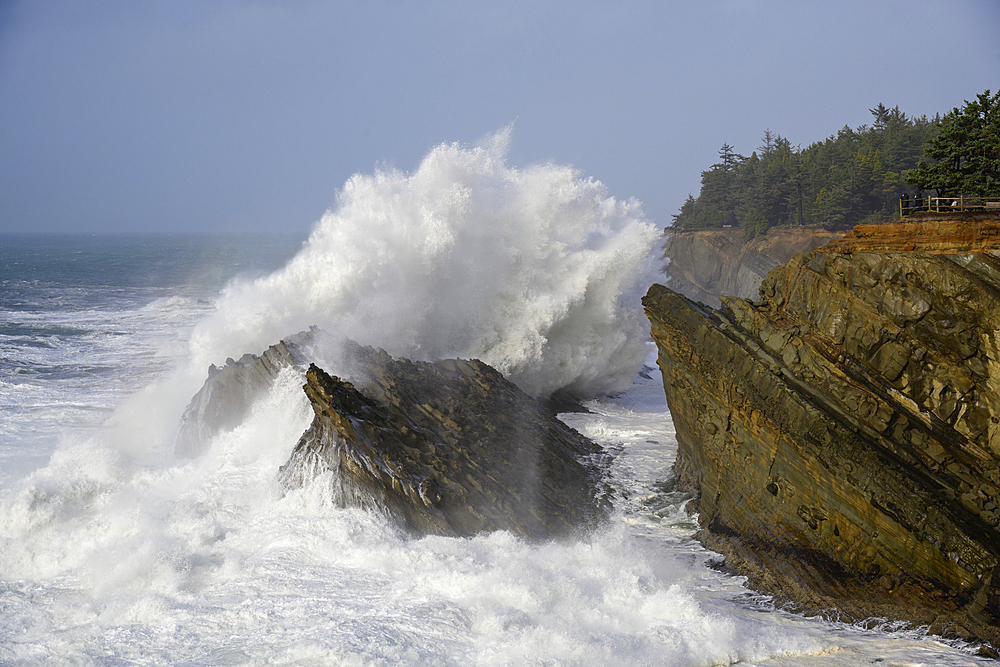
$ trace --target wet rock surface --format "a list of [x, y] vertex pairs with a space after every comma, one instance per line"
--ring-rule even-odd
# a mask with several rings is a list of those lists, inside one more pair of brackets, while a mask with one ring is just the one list
[[[454, 359], [431, 363], [392, 359], [388, 354], [314, 329], [285, 339], [259, 355], [248, 354], [209, 370], [209, 377], [186, 409], [175, 445], [178, 456], [193, 457], [203, 453], [213, 436], [237, 426], [285, 368], [295, 368], [302, 374], [315, 417], [278, 475], [285, 488], [295, 488], [329, 472], [335, 502], [389, 515], [414, 532], [462, 536], [503, 529], [528, 538], [551, 538], [582, 530], [605, 517], [610, 508], [602, 482], [602, 449], [557, 419], [554, 412], [573, 402], [559, 396], [543, 402], [528, 395], [491, 367], [479, 361]], [[330, 375], [311, 361], [328, 359], [347, 380]]]
[[305, 388], [317, 416], [282, 469], [282, 481], [291, 487], [322, 470], [334, 470], [335, 498], [344, 505], [362, 506], [393, 515], [415, 532], [462, 536], [503, 529], [528, 538], [558, 537], [585, 528], [604, 517], [608, 509], [600, 483], [599, 447], [549, 414], [541, 404], [482, 361], [454, 359], [432, 363], [393, 359], [385, 352], [352, 344], [349, 355], [355, 362], [354, 383], [331, 376], [315, 365], [309, 368]]
[[678, 437], [677, 472], [683, 484], [696, 494], [703, 543], [726, 556], [728, 565], [748, 577], [752, 586], [796, 604], [801, 610], [852, 620], [881, 617], [926, 624], [935, 633], [998, 644], [1000, 620], [1000, 248], [993, 224], [978, 219], [864, 227], [814, 253], [799, 255], [766, 276], [757, 301], [724, 297], [718, 311], [654, 284], [643, 301], [658, 347], [665, 392]]
[[175, 455], [191, 459], [203, 453], [210, 439], [220, 433], [234, 428], [242, 422], [256, 399], [269, 389], [278, 375], [284, 368], [298, 366], [304, 370], [311, 356], [311, 347], [321, 332], [314, 329], [294, 335], [270, 347], [259, 355], [246, 353], [238, 360], [228, 359], [224, 367], [210, 366], [205, 383], [189, 403], [182, 416], [175, 443]]

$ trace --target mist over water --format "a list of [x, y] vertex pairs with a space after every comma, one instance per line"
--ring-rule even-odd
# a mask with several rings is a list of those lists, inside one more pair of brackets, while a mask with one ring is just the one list
[[643, 359], [647, 328], [638, 301], [655, 276], [650, 252], [660, 236], [655, 226], [644, 218], [639, 202], [615, 200], [600, 182], [584, 177], [570, 167], [548, 164], [519, 169], [507, 165], [509, 127], [472, 148], [450, 143], [434, 148], [412, 174], [389, 169], [349, 179], [335, 205], [318, 223], [304, 249], [281, 270], [252, 282], [235, 282], [225, 289], [215, 316], [197, 327], [192, 338], [197, 367], [246, 352], [258, 353], [281, 338], [315, 325], [407, 358], [425, 360], [455, 357], [482, 359], [537, 397], [564, 387], [585, 396], [627, 388]]

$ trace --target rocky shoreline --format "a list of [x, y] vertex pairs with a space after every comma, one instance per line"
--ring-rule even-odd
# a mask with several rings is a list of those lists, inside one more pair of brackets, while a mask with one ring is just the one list
[[858, 227], [848, 236], [771, 271], [760, 287], [759, 301], [722, 297], [719, 310], [700, 304], [659, 285], [652, 286], [643, 301], [658, 348], [665, 393], [678, 438], [677, 472], [683, 484], [697, 495], [702, 542], [719, 553], [758, 590], [771, 593], [809, 613], [825, 613], [845, 619], [888, 618], [929, 625], [930, 632], [1000, 645], [1000, 352], [1000, 259], [996, 220], [939, 220], [915, 223]]
[[[703, 544], [725, 556], [727, 566], [748, 577], [750, 586], [807, 613], [854, 621], [877, 617], [927, 626], [932, 633], [981, 642], [987, 656], [1000, 646], [1000, 221], [975, 217], [862, 227], [771, 270], [760, 285], [758, 300], [721, 296], [716, 309], [655, 284], [643, 297], [678, 443], [676, 472], [682, 486], [695, 496]], [[555, 418], [552, 403], [539, 402], [476, 359], [412, 362], [313, 329], [209, 371], [209, 378], [188, 407], [178, 433], [177, 455], [198, 457], [216, 434], [236, 425], [287, 368], [301, 376], [315, 416], [277, 476], [286, 490], [328, 475], [334, 502], [388, 515], [413, 534], [470, 535], [501, 529], [532, 540], [568, 536], [600, 523], [611, 512], [602, 476], [603, 450]]]
[[[289, 490], [328, 474], [334, 502], [387, 515], [415, 534], [437, 534], [464, 537], [503, 529], [529, 539], [558, 538], [591, 528], [609, 515], [610, 507], [603, 481], [603, 449], [554, 417], [550, 404], [530, 396], [485, 363], [475, 360], [450, 359], [436, 362], [412, 362], [314, 329], [285, 339], [258, 355], [247, 354], [221, 368], [212, 367], [204, 385], [188, 405], [177, 437], [177, 456], [199, 456], [215, 434], [237, 425], [285, 368], [301, 373], [315, 417], [278, 473], [280, 483]], [[332, 376], [313, 361], [323, 360], [351, 379]]]

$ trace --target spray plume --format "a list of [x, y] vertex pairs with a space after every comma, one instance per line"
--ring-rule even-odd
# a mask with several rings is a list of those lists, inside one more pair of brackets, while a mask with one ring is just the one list
[[659, 236], [635, 200], [621, 202], [608, 195], [605, 186], [569, 167], [545, 164], [519, 169], [508, 166], [506, 158], [511, 134], [509, 126], [473, 148], [447, 143], [433, 148], [412, 174], [389, 169], [349, 178], [334, 207], [320, 219], [302, 250], [282, 270], [253, 281], [234, 282], [224, 290], [214, 315], [197, 327], [192, 338], [194, 357], [201, 367], [225, 355], [259, 351], [286, 335], [316, 325], [409, 359], [476, 358], [489, 363], [532, 395], [543, 396], [563, 387], [582, 397], [627, 387], [644, 357], [645, 334], [637, 297], [653, 279], [650, 252]]

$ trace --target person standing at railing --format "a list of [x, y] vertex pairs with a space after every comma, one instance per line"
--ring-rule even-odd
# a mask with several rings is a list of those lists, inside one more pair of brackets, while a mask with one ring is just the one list
[[900, 204], [901, 218], [909, 215], [909, 199], [908, 195], [905, 191], [900, 198]]

